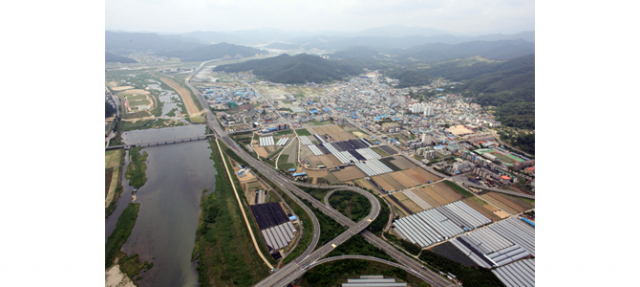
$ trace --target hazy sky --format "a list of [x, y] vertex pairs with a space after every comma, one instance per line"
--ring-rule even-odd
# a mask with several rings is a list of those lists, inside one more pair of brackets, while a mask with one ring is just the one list
[[116, 30], [177, 33], [195, 31], [230, 31], [263, 28], [274, 28], [289, 31], [319, 31], [323, 30], [346, 31], [355, 31], [394, 24], [426, 27], [463, 34], [500, 33], [514, 33], [534, 30], [534, 0], [434, 0], [422, 1], [390, 0], [322, 0], [315, 1], [275, 0], [260, 1], [255, 0], [106, 0], [106, 30]]

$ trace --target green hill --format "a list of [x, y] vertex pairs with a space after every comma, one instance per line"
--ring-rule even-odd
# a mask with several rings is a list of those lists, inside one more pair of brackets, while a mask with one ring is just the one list
[[265, 51], [249, 47], [231, 44], [222, 42], [222, 43], [202, 46], [186, 50], [164, 52], [161, 55], [179, 58], [183, 61], [203, 61], [228, 57], [232, 58], [237, 57], [251, 57], [265, 53]]
[[213, 70], [233, 73], [251, 71], [257, 76], [269, 81], [282, 83], [295, 84], [302, 84], [310, 82], [318, 83], [339, 80], [351, 75], [356, 75], [362, 72], [360, 68], [350, 65], [323, 59], [321, 57], [305, 54], [301, 54], [294, 56], [284, 54], [279, 56], [271, 58], [258, 60], [254, 60], [241, 63], [218, 66]]
[[107, 52], [105, 52], [105, 62], [108, 63], [136, 63], [138, 62], [134, 59], [129, 58], [115, 54]]

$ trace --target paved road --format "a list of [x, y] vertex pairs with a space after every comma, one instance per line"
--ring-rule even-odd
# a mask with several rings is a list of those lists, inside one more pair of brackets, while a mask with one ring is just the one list
[[[336, 246], [347, 240], [352, 236], [360, 233], [365, 239], [383, 250], [393, 258], [410, 268], [417, 270], [421, 269], [421, 264], [400, 252], [370, 232], [364, 230], [378, 215], [380, 208], [379, 201], [371, 193], [352, 186], [320, 186], [300, 183], [292, 181], [280, 174], [269, 166], [257, 160], [249, 155], [234, 142], [221, 127], [209, 109], [206, 109], [207, 115], [207, 124], [221, 140], [239, 156], [254, 168], [282, 188], [287, 193], [291, 192], [308, 201], [314, 206], [343, 225], [349, 227], [345, 232], [339, 235], [334, 239], [314, 252], [308, 252], [316, 246], [319, 236], [314, 232], [313, 242], [305, 252], [295, 260], [261, 281], [254, 286], [285, 286], [305, 273], [310, 264], [318, 260], [330, 252]], [[328, 207], [294, 185], [300, 185], [321, 188], [340, 188], [354, 191], [364, 195], [371, 201], [372, 207], [369, 215], [356, 224], [338, 212]], [[433, 271], [423, 269], [419, 271], [429, 284], [437, 286], [448, 286], [452, 284]], [[200, 93], [189, 83], [189, 79], [203, 67], [204, 61], [194, 73], [185, 80], [185, 84], [194, 91], [201, 103], [206, 106], [206, 102]], [[315, 224], [317, 220], [310, 212]], [[319, 225], [313, 230], [320, 231]], [[298, 201], [294, 196], [290, 195], [294, 200]], [[299, 203], [304, 208], [304, 204]]]

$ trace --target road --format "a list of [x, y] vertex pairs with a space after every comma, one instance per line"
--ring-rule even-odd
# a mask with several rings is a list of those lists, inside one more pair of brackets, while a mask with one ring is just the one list
[[[304, 274], [310, 265], [330, 252], [336, 246], [344, 242], [354, 235], [359, 234], [375, 246], [383, 250], [393, 258], [402, 264], [419, 272], [428, 283], [435, 286], [451, 286], [450, 282], [431, 270], [422, 269], [418, 262], [402, 253], [369, 231], [363, 230], [379, 215], [380, 203], [374, 195], [357, 187], [347, 186], [320, 186], [300, 183], [292, 181], [280, 174], [271, 167], [257, 160], [249, 155], [234, 142], [222, 128], [209, 109], [206, 109], [207, 115], [207, 124], [220, 139], [239, 156], [250, 165], [283, 189], [287, 194], [305, 208], [304, 204], [300, 203], [289, 191], [308, 201], [314, 206], [341, 224], [349, 228], [337, 237], [314, 252], [310, 252], [318, 244], [320, 228], [318, 224], [314, 231], [314, 237], [312, 242], [305, 252], [296, 259], [254, 286], [285, 286]], [[355, 223], [338, 212], [326, 206], [296, 186], [300, 185], [319, 188], [341, 188], [360, 193], [369, 199], [372, 204], [371, 212], [360, 222]], [[195, 93], [202, 104], [206, 107], [206, 101], [196, 88], [191, 85], [189, 81], [208, 61], [202, 63], [190, 76], [185, 79], [185, 84]], [[318, 223], [313, 213], [305, 209], [314, 220], [314, 226]]]

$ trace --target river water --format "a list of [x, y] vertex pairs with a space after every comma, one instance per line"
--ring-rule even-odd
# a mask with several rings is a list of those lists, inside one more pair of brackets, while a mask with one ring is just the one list
[[[136, 203], [140, 203], [137, 221], [130, 236], [122, 248], [126, 254], [138, 253], [141, 261], [154, 262], [154, 267], [141, 275], [143, 279], [135, 282], [140, 286], [198, 286], [198, 274], [191, 260], [200, 209], [200, 201], [203, 189], [213, 190], [215, 186], [215, 171], [208, 142], [203, 140], [191, 142], [145, 148], [141, 150], [148, 152], [146, 176], [148, 181], [136, 192]], [[205, 133], [205, 125], [191, 125], [180, 127], [127, 132], [123, 137], [127, 144], [197, 136]], [[123, 179], [124, 192], [118, 203], [116, 210], [107, 220], [105, 239], [110, 235], [121, 212], [132, 199], [131, 190], [127, 180]]]

